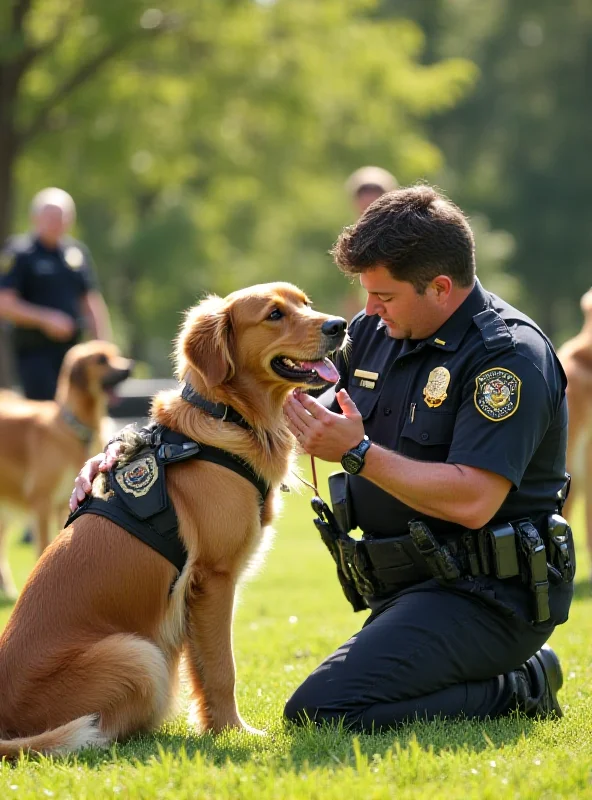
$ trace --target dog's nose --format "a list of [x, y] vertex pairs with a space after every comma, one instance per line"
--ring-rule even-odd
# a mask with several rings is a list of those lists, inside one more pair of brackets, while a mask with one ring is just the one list
[[347, 323], [345, 319], [337, 317], [325, 321], [321, 327], [321, 332], [328, 337], [334, 338], [344, 333], [347, 327]]

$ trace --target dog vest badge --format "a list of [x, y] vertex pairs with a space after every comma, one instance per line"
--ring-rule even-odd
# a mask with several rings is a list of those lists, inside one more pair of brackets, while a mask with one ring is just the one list
[[116, 480], [124, 492], [131, 494], [135, 497], [141, 497], [147, 494], [158, 478], [158, 467], [154, 455], [149, 454], [132, 462], [116, 472]]
[[475, 406], [482, 415], [496, 423], [513, 415], [518, 408], [520, 399], [521, 380], [512, 371], [502, 368], [492, 368], [478, 375], [476, 379], [476, 387], [474, 397]]
[[446, 368], [441, 366], [432, 370], [429, 374], [427, 383], [423, 390], [424, 401], [430, 408], [434, 408], [438, 407], [443, 403], [447, 396], [447, 390], [450, 380], [450, 371]]

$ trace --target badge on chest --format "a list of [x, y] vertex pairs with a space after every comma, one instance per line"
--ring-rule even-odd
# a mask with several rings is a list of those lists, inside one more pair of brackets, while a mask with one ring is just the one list
[[450, 382], [450, 371], [445, 367], [441, 366], [432, 370], [429, 374], [427, 383], [423, 390], [424, 402], [431, 408], [436, 408], [440, 406], [447, 397], [447, 389]]

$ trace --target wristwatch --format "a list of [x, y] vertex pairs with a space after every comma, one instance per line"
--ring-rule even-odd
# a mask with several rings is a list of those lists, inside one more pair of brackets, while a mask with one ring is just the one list
[[371, 441], [367, 435], [365, 435], [361, 442], [355, 447], [347, 451], [341, 458], [341, 464], [346, 472], [353, 475], [358, 474], [364, 466], [366, 453], [371, 445]]

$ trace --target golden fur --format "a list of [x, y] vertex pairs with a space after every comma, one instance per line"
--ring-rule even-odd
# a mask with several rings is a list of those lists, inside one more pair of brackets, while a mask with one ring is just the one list
[[283, 416], [283, 404], [289, 391], [302, 383], [303, 379], [280, 377], [270, 365], [276, 355], [316, 362], [341, 343], [320, 331], [328, 316], [312, 311], [303, 292], [287, 283], [254, 286], [222, 298], [210, 297], [189, 311], [177, 343], [177, 374], [210, 400], [231, 405], [252, 425], [252, 431], [213, 417], [182, 399], [179, 390], [161, 392], [153, 401], [152, 418], [202, 443], [218, 446], [247, 460], [272, 487], [263, 505], [255, 485], [225, 467], [195, 459], [167, 466], [167, 486], [179, 520], [179, 534], [189, 554], [186, 566], [176, 581], [176, 568], [158, 553], [105, 518], [84, 514], [62, 533], [43, 554], [22, 593], [0, 641], [0, 755], [13, 756], [23, 749], [55, 754], [153, 729], [162, 721], [174, 698], [180, 655], [186, 656], [195, 714], [201, 730], [219, 731], [226, 727], [246, 727], [236, 708], [231, 626], [237, 578], [255, 554], [274, 515], [279, 486], [290, 470], [294, 443]]
[[584, 313], [584, 324], [579, 334], [565, 343], [558, 351], [558, 355], [568, 379], [567, 394], [569, 417], [567, 459], [567, 470], [573, 476], [569, 499], [564, 509], [565, 516], [570, 519], [577, 494], [583, 493], [585, 501], [586, 541], [589, 552], [592, 556], [592, 357], [592, 288], [581, 299], [581, 306]]
[[[121, 357], [116, 346], [107, 342], [95, 340], [73, 346], [66, 355], [60, 372], [55, 401], [32, 401], [8, 391], [0, 392], [0, 506], [2, 510], [0, 521], [0, 591], [9, 596], [16, 594], [5, 553], [5, 522], [10, 510], [16, 508], [32, 515], [39, 555], [49, 543], [52, 526], [57, 531], [68, 515], [68, 501], [73, 479], [88, 456], [103, 446], [100, 437], [101, 425], [106, 414], [109, 389], [130, 375], [131, 362]], [[85, 444], [71, 420], [72, 416], [93, 436], [92, 440]]]

